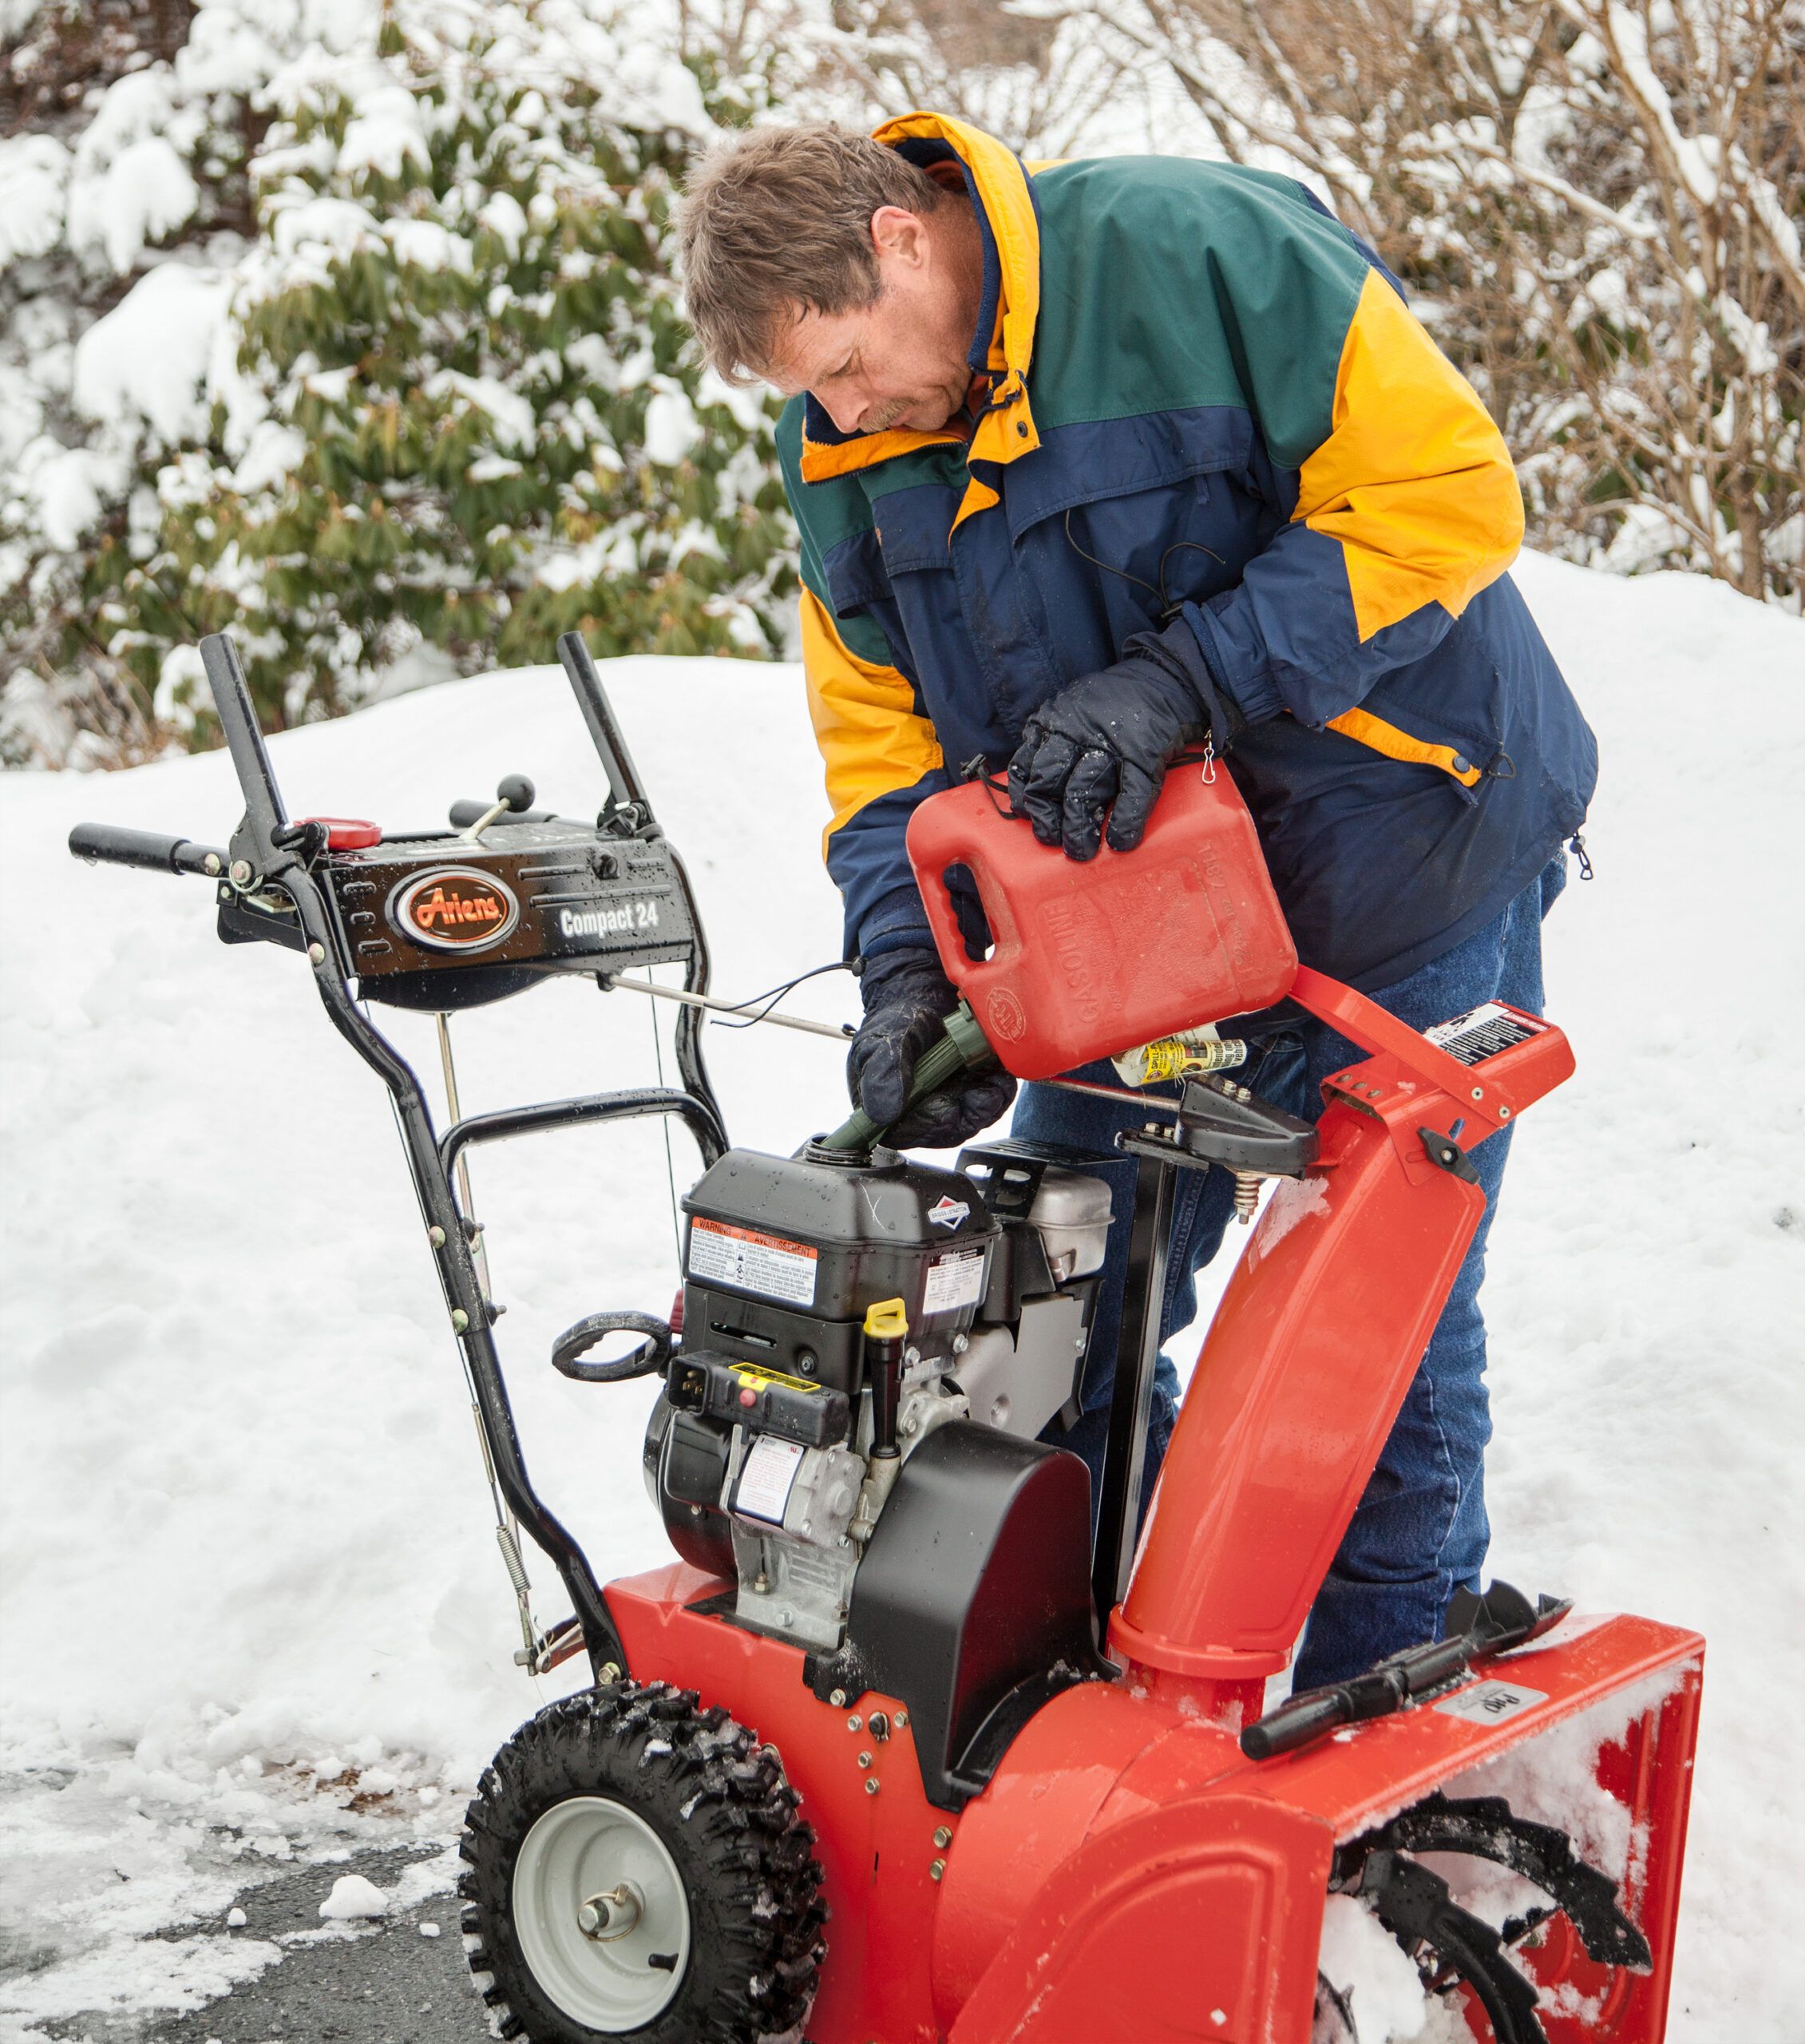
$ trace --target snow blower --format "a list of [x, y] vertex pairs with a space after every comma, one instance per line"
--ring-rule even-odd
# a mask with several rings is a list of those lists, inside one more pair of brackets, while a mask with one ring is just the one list
[[[558, 647], [611, 791], [593, 822], [542, 813], [520, 778], [426, 834], [285, 814], [232, 644], [215, 636], [200, 650], [247, 806], [228, 847], [84, 824], [74, 854], [212, 880], [220, 937], [300, 952], [333, 1023], [389, 1088], [482, 1433], [530, 1671], [587, 1654], [592, 1683], [530, 1717], [495, 1757], [466, 1812], [461, 1886], [465, 1950], [494, 2034], [538, 2042], [908, 2044], [1209, 2038], [1218, 2044], [1377, 2044], [1358, 1983], [1319, 1972], [1329, 1913], [1441, 2004], [1436, 2032], [1522, 2044], [1664, 2037], [1703, 1654], [1698, 1636], [1630, 1615], [1584, 1617], [1502, 1586], [1456, 1599], [1447, 1633], [1336, 1686], [1267, 1704], [1428, 1339], [1483, 1205], [1468, 1152], [1566, 1079], [1573, 1060], [1557, 1026], [1496, 1003], [1423, 1035], [1296, 960], [1246, 813], [1225, 775], [1175, 768], [1141, 848], [1080, 866], [1037, 846], [980, 780], [924, 804], [909, 843], [945, 966], [965, 997], [916, 1085], [993, 1056], [1026, 1078], [1114, 1056], [1137, 1109], [1121, 1161], [1011, 1140], [974, 1143], [948, 1171], [898, 1155], [858, 1115], [786, 1158], [730, 1148], [700, 1048], [709, 957], [689, 879], [655, 815], [581, 640]], [[559, 1338], [553, 1365], [590, 1382], [663, 1377], [643, 1448], [646, 1483], [675, 1559], [607, 1587], [530, 1482], [512, 1417], [465, 1167], [473, 1147], [553, 1128], [646, 1115], [685, 1123], [706, 1167], [685, 1205], [680, 1318], [601, 1310]], [[628, 968], [682, 966], [675, 1035], [679, 1082], [460, 1114], [446, 1018], [571, 972], [616, 990]], [[1146, 1428], [1174, 1186], [1207, 1169], [1231, 1172], [1252, 1230], [1208, 1334], [1138, 1540]], [[1312, 1127], [1236, 1083], [1239, 1042], [1214, 1027], [1287, 997], [1360, 1046]], [[1136, 1174], [1106, 1459], [1094, 1512], [1086, 1466], [1060, 1446], [1090, 1358], [1112, 1210], [1107, 1169]], [[373, 1018], [386, 1005], [438, 1016], [452, 1122], [435, 1127], [419, 1079]], [[529, 1600], [521, 1530], [557, 1568], [572, 1614], [541, 1631]], [[990, 938], [975, 957], [959, 912], [976, 894]]]

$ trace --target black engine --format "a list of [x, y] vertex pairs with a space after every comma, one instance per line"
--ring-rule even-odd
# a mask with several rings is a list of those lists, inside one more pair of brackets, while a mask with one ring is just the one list
[[[1095, 1663], [1090, 1585], [1088, 1477], [1078, 1460], [1040, 1440], [1075, 1419], [1110, 1216], [1110, 1188], [1075, 1152], [1007, 1141], [965, 1151], [956, 1171], [933, 1169], [881, 1148], [870, 1160], [810, 1149], [791, 1160], [731, 1150], [705, 1173], [687, 1198], [681, 1341], [645, 1440], [647, 1483], [679, 1555], [736, 1586], [718, 1602], [734, 1622], [804, 1646], [821, 1693], [919, 1690], [918, 1745], [943, 1798], [956, 1800], [959, 1758], [1006, 1697], [1060, 1662], [1075, 1678]], [[906, 1327], [891, 1393], [873, 1361], [875, 1308]]]

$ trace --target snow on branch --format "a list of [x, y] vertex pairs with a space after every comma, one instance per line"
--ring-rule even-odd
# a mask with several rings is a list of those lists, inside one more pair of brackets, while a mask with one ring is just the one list
[[1192, 115], [1164, 145], [1292, 172], [1320, 191], [1405, 280], [1422, 316], [1493, 407], [1517, 456], [1534, 541], [1607, 564], [1692, 566], [1798, 609], [1805, 600], [1801, 447], [1805, 410], [1805, 22], [1793, 0], [1368, 0], [1355, 10], [1314, 0], [1060, 0], [1038, 9], [1135, 74], [1150, 104], [1164, 78]]

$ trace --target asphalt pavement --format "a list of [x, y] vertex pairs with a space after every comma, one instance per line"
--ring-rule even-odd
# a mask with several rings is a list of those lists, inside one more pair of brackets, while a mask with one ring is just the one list
[[[89, 2017], [44, 2026], [44, 2034], [75, 2044], [477, 2044], [488, 2034], [481, 2006], [471, 1991], [461, 1944], [457, 1897], [444, 1891], [377, 1919], [322, 1933], [319, 1903], [337, 1876], [359, 1873], [389, 1894], [414, 1863], [436, 1856], [441, 1848], [360, 1852], [329, 1866], [311, 1862], [247, 1887], [236, 1899], [247, 1921], [223, 1935], [287, 1943], [283, 1959], [234, 1991], [185, 2016], [156, 2019]], [[190, 1924], [168, 1935], [192, 1936]]]

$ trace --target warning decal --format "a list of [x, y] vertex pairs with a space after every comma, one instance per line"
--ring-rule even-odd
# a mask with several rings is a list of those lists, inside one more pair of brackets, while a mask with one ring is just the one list
[[692, 1222], [687, 1266], [690, 1277], [728, 1284], [736, 1288], [796, 1305], [811, 1306], [815, 1301], [818, 1251], [808, 1246], [699, 1217]]
[[734, 1505], [740, 1514], [781, 1525], [804, 1451], [802, 1445], [764, 1434], [752, 1443], [742, 1464]]
[[936, 1260], [928, 1270], [922, 1309], [924, 1316], [962, 1309], [978, 1303], [983, 1297], [985, 1262], [985, 1252], [981, 1249], [943, 1257]]
[[1518, 1014], [1498, 1003], [1486, 1003], [1465, 1014], [1423, 1032], [1427, 1039], [1463, 1064], [1471, 1067], [1546, 1030], [1547, 1024]]

